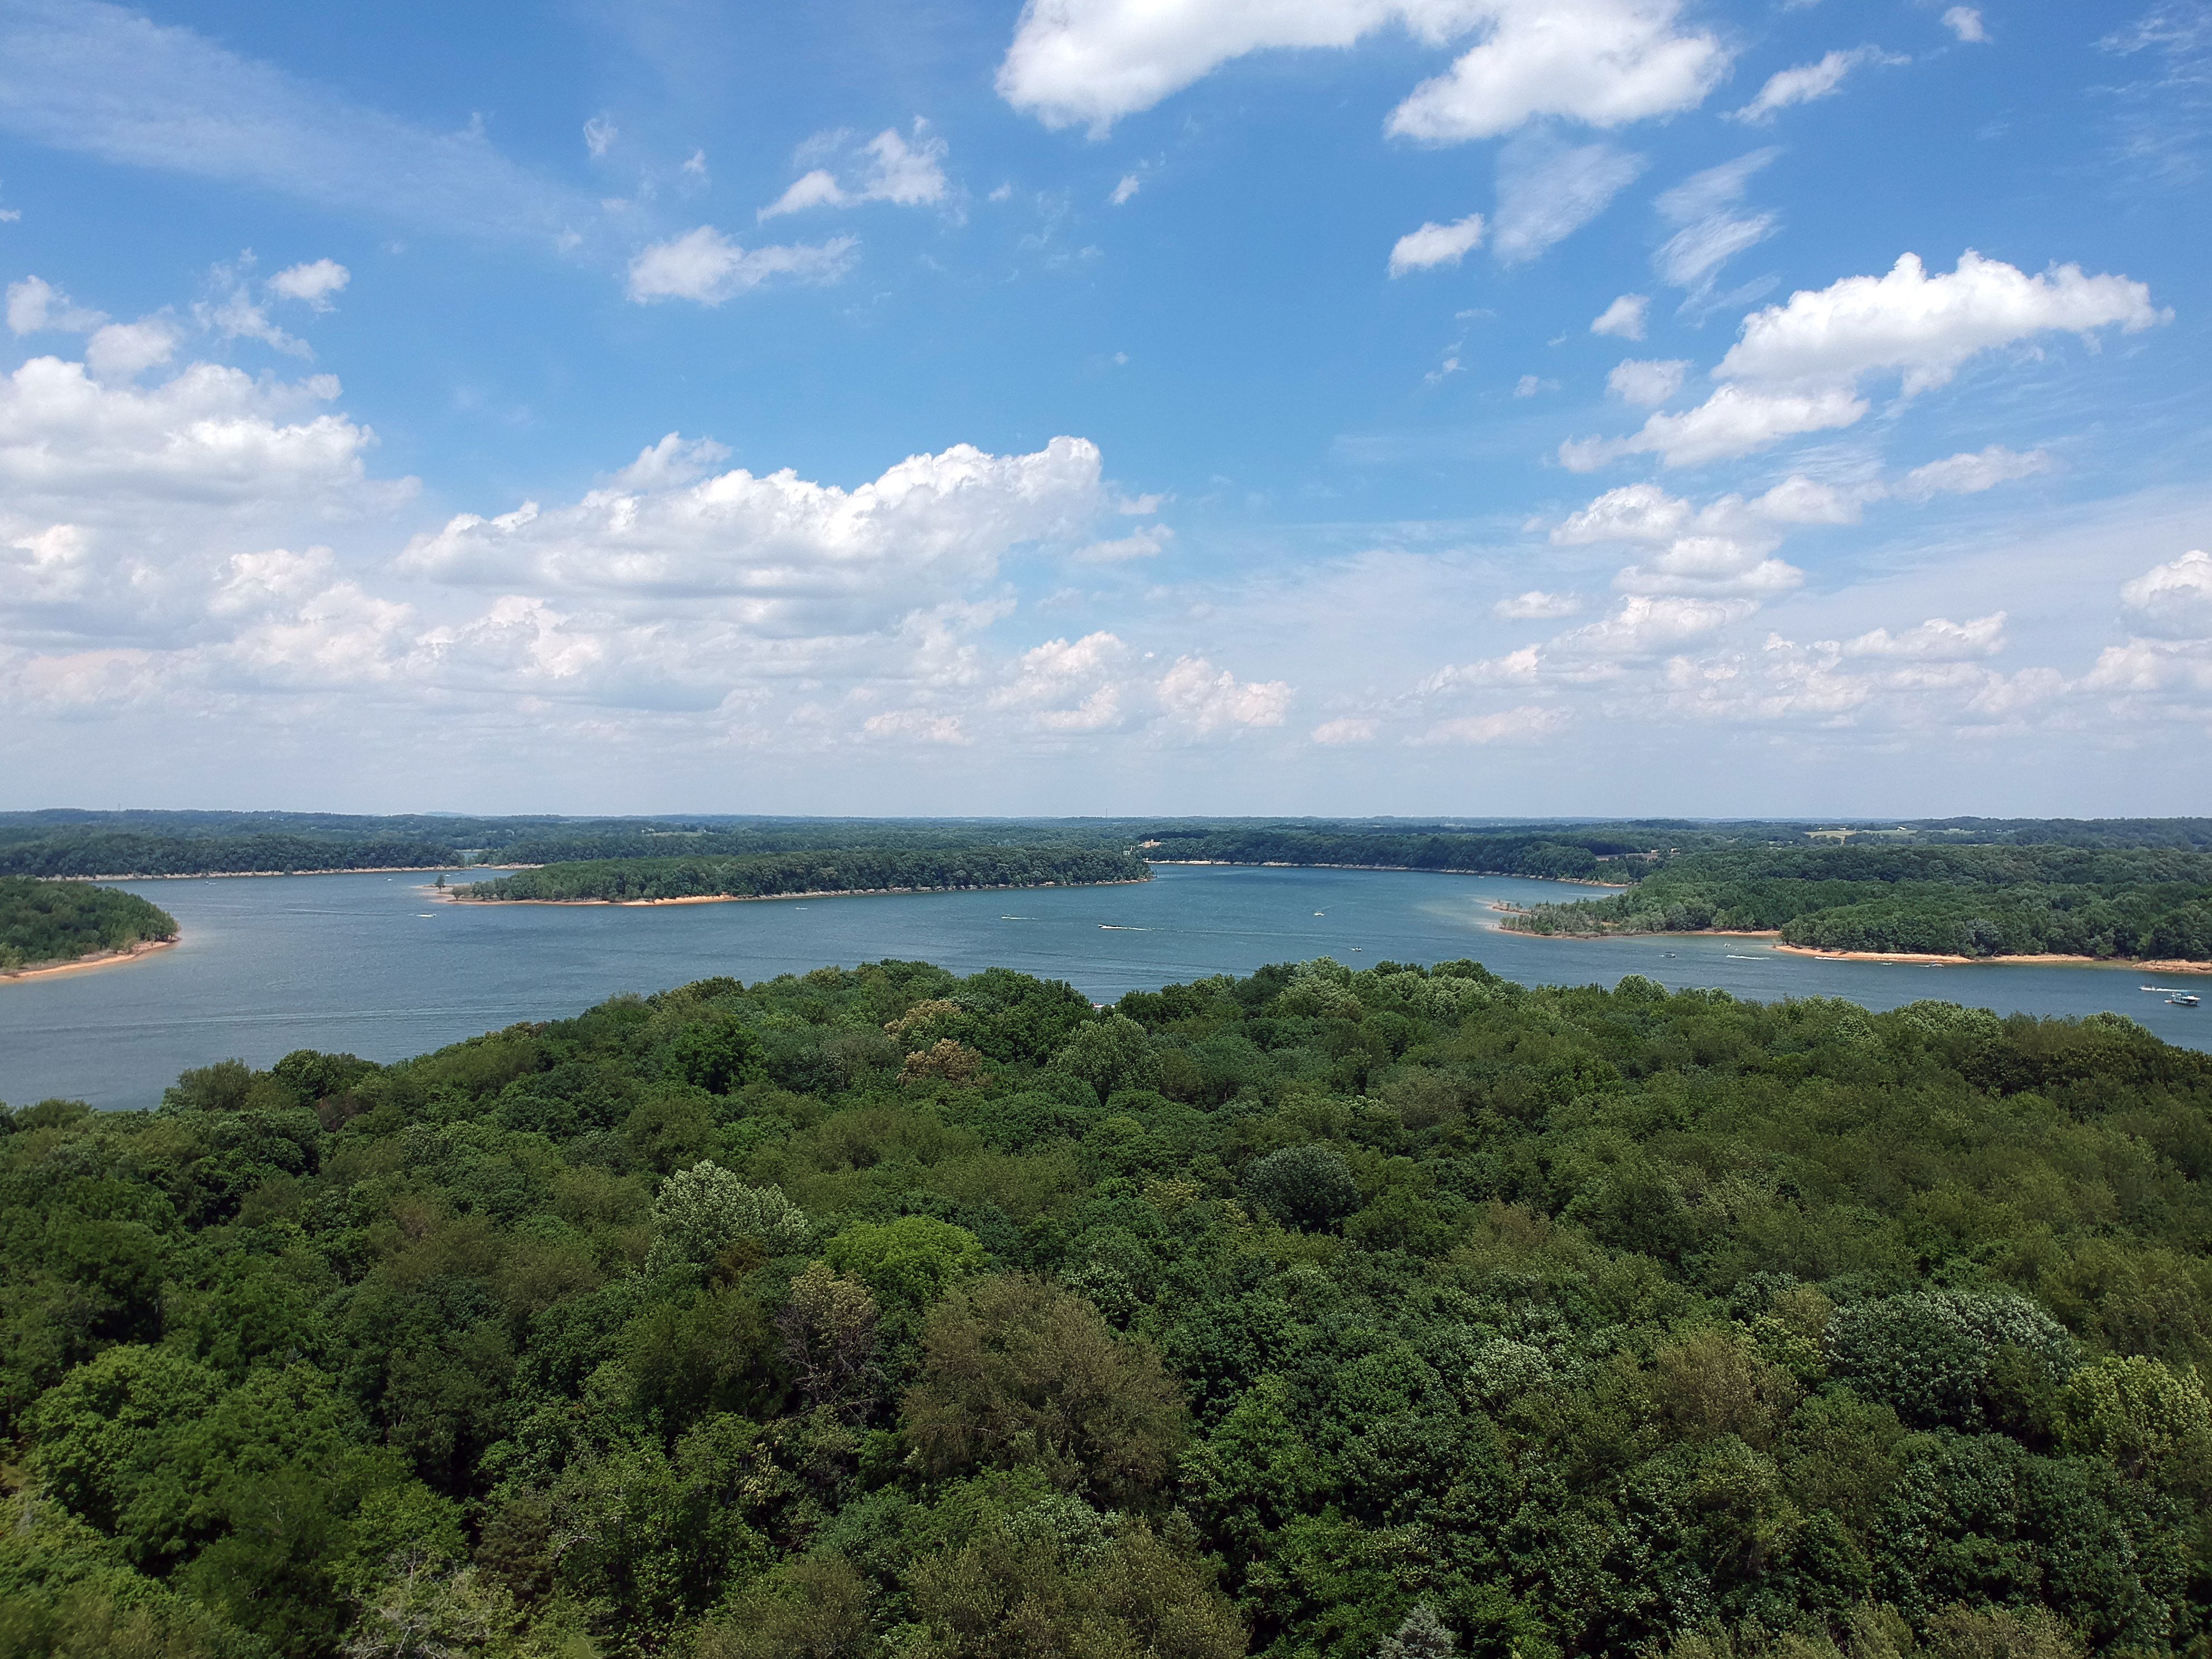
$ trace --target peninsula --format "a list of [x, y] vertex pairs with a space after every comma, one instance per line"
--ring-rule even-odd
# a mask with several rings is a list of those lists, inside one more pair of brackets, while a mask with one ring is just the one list
[[0, 979], [16, 979], [128, 960], [176, 941], [179, 924], [168, 914], [137, 895], [88, 884], [0, 877]]

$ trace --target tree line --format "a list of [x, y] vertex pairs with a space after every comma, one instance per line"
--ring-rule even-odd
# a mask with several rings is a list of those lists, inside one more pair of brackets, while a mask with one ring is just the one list
[[747, 897], [891, 890], [927, 891], [1086, 884], [1148, 879], [1150, 866], [1133, 854], [1083, 848], [1029, 848], [969, 845], [927, 850], [834, 849], [732, 858], [654, 858], [580, 860], [530, 869], [460, 889], [468, 899], [491, 901], [662, 901], [696, 897]]
[[0, 973], [57, 964], [176, 937], [179, 925], [170, 915], [141, 897], [116, 890], [79, 884], [61, 884], [0, 876]]
[[2212, 1063], [2115, 1016], [2043, 1022], [1925, 1002], [1879, 1015], [1828, 999], [1763, 1006], [1629, 977], [1614, 988], [1521, 988], [1468, 962], [1350, 970], [1327, 959], [1138, 993], [1103, 1011], [1065, 983], [892, 962], [744, 984], [725, 977], [505, 1030], [389, 1066], [318, 1052], [187, 1072], [154, 1112], [101, 1115], [60, 1100], [0, 1114], [1, 1649], [10, 1654], [228, 1659], [387, 1655], [1003, 1659], [1028, 1656], [1743, 1659], [2027, 1659], [2201, 1652], [2212, 1634], [2212, 1421], [2202, 1370], [2212, 1358]]
[[1850, 846], [1708, 852], [1683, 856], [1654, 869], [1627, 892], [1602, 899], [1537, 906], [1508, 919], [1509, 927], [1532, 933], [1576, 936], [1722, 930], [1778, 931], [1785, 942], [1824, 949], [1987, 957], [2045, 952], [2104, 958], [2212, 960], [2212, 853], [2161, 847], [2119, 848], [2069, 845], [1904, 847]]

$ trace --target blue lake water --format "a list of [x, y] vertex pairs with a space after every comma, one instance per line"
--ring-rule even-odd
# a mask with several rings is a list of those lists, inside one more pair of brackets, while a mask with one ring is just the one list
[[0, 985], [0, 1099], [16, 1105], [60, 1095], [114, 1109], [151, 1105], [180, 1070], [234, 1055], [261, 1066], [300, 1047], [394, 1060], [516, 1021], [568, 1016], [621, 991], [647, 992], [719, 973], [750, 980], [886, 957], [929, 960], [964, 974], [993, 964], [1068, 981], [1102, 1003], [1137, 988], [1328, 954], [1346, 963], [1474, 958], [1523, 983], [1607, 983], [1640, 973], [1671, 987], [1717, 987], [1749, 999], [1838, 995], [1878, 1009], [1929, 997], [2039, 1016], [2119, 1011], [2176, 1043], [2212, 1048], [2212, 1010], [2180, 1009], [2142, 991], [2139, 969], [1987, 965], [1935, 968], [1823, 961], [1778, 952], [1759, 939], [1679, 938], [1559, 942], [1501, 933], [1492, 903], [1555, 901], [1582, 890], [1511, 878], [1383, 872], [1165, 866], [1143, 885], [639, 908], [448, 905], [430, 901], [419, 876], [363, 874], [118, 883], [161, 903], [182, 924], [182, 945], [128, 965]]

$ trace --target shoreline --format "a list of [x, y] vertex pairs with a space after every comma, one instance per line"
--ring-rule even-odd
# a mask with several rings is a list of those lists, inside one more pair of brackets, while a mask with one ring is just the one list
[[[1903, 965], [1976, 967], [2008, 965], [2083, 967], [2130, 969], [2141, 973], [2212, 975], [2212, 961], [2091, 957], [2057, 953], [2029, 953], [1972, 957], [1934, 953], [1858, 951], [1781, 943], [1781, 930], [1733, 930], [1714, 929], [1641, 933], [1541, 933], [1499, 926], [1496, 930], [1522, 938], [1553, 941], [1602, 943], [1626, 939], [1705, 938], [1765, 939], [1778, 941], [1770, 947], [1776, 951], [1821, 960], [1883, 963]], [[1508, 915], [1525, 913], [1494, 902], [1491, 908]]]
[[182, 933], [170, 939], [143, 942], [121, 951], [100, 952], [91, 956], [64, 961], [30, 965], [15, 969], [0, 969], [0, 984], [90, 970], [127, 963], [179, 944]]
[[1144, 884], [1146, 878], [1100, 882], [1030, 884], [955, 888], [900, 888], [824, 890], [788, 893], [742, 895], [730, 894], [690, 895], [665, 898], [636, 899], [586, 898], [577, 899], [547, 899], [470, 898], [463, 896], [466, 889], [424, 887], [416, 890], [446, 902], [495, 906], [521, 905], [567, 907], [600, 906], [620, 908], [653, 908], [661, 906], [868, 896], [943, 895], [966, 892], [1012, 892], [1041, 890], [1047, 888], [1091, 889], [1117, 885]]
[[545, 867], [539, 865], [446, 865], [405, 866], [364, 866], [308, 870], [219, 871], [185, 872], [35, 876], [30, 878], [47, 881], [104, 883], [204, 879], [252, 878], [376, 873], [434, 873], [474, 869], [497, 869], [507, 871]]
[[1147, 863], [1180, 867], [1216, 867], [1281, 869], [1325, 869], [1381, 872], [1449, 874], [1546, 882], [1626, 890], [1635, 884], [1619, 884], [1587, 878], [1535, 876], [1510, 872], [1461, 868], [1433, 868], [1413, 866], [1277, 860], [1250, 862], [1221, 860], [1179, 860], [1148, 859]]

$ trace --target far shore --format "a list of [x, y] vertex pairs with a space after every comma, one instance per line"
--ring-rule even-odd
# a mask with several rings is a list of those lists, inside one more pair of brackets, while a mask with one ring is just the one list
[[[1517, 937], [1565, 942], [1607, 942], [1632, 939], [1730, 938], [1762, 939], [1778, 941], [1770, 947], [1777, 951], [1826, 960], [1882, 963], [1906, 965], [1978, 967], [2008, 964], [2126, 969], [2143, 974], [2212, 974], [2212, 963], [2175, 959], [2141, 959], [2052, 953], [2011, 954], [1981, 957], [1929, 953], [1840, 951], [1782, 943], [1780, 930], [1683, 930], [1644, 933], [1543, 933], [1508, 927], [1499, 928]], [[1524, 914], [1518, 908], [1496, 902], [1490, 908], [1504, 914]]]
[[33, 964], [14, 969], [0, 969], [0, 982], [9, 982], [84, 971], [125, 963], [175, 945], [180, 940], [181, 935], [167, 939], [145, 941], [122, 951], [104, 952], [66, 961]]
[[307, 870], [235, 871], [47, 876], [36, 878], [53, 881], [121, 882], [263, 878], [375, 873], [438, 873], [445, 872], [489, 869], [509, 871], [544, 867], [540, 865], [511, 864], [470, 865], [450, 864], [418, 866], [369, 866]]
[[1039, 890], [1048, 888], [1087, 889], [1116, 885], [1142, 884], [1143, 878], [1127, 880], [1075, 883], [1047, 883], [956, 888], [904, 887], [858, 890], [846, 889], [759, 895], [714, 894], [649, 899], [550, 899], [473, 898], [466, 896], [466, 886], [444, 888], [425, 887], [418, 890], [449, 902], [496, 906], [608, 906], [623, 908], [888, 896], [915, 896], [968, 892], [1012, 892]]
[[1534, 876], [1504, 871], [1457, 868], [1446, 869], [1416, 866], [1273, 860], [1253, 862], [1223, 860], [1169, 860], [1154, 858], [1146, 860], [1149, 864], [1194, 867], [1200, 866], [1283, 869], [1321, 869], [1411, 873], [1454, 874], [1548, 882], [1623, 890], [1633, 884], [1576, 878]]

